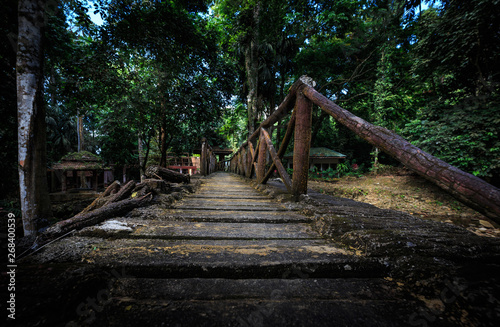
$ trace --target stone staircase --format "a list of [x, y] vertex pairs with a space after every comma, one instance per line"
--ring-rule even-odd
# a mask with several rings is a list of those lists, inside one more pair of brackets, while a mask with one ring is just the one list
[[[62, 274], [67, 284], [58, 292], [69, 294], [66, 300], [52, 300], [64, 308], [66, 314], [44, 319], [53, 326], [353, 326], [418, 326], [420, 322], [431, 322], [421, 318], [426, 306], [425, 302], [418, 299], [391, 277], [386, 257], [367, 255], [358, 249], [334, 242], [322, 236], [314, 219], [304, 215], [293, 205], [279, 202], [252, 187], [249, 182], [234, 174], [216, 173], [203, 180], [199, 190], [176, 203], [173, 208], [157, 210], [154, 215], [147, 214], [149, 209], [137, 210], [128, 216], [109, 220], [103, 224], [84, 229], [72, 236], [51, 244], [47, 250], [33, 256], [30, 263], [47, 267]], [[353, 212], [354, 201], [335, 199], [335, 209], [343, 208], [342, 214]], [[372, 206], [359, 204], [360, 210], [375, 217], [391, 216], [379, 212]], [[53, 273], [48, 273], [46, 283], [55, 278]], [[39, 318], [38, 324], [43, 325], [43, 319]], [[40, 292], [39, 298], [47, 296]]]

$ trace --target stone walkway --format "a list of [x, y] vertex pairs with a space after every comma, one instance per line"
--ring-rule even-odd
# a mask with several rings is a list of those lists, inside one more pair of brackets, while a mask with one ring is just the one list
[[[203, 180], [199, 190], [176, 203], [173, 208], [160, 210], [152, 217], [140, 211], [82, 230], [75, 235], [56, 242], [30, 259], [30, 264], [48, 266], [44, 284], [55, 278], [52, 272], [56, 271], [65, 279], [60, 292], [69, 296], [64, 305], [66, 313], [51, 325], [134, 326], [407, 326], [430, 325], [439, 317], [443, 326], [452, 326], [454, 321], [444, 314], [437, 315], [441, 307], [432, 309], [433, 321], [425, 317], [430, 304], [445, 305], [446, 301], [426, 303], [430, 295], [414, 296], [412, 287], [403, 287], [404, 281], [396, 280], [386, 253], [371, 255], [368, 250], [318, 231], [327, 229], [324, 219], [305, 215], [304, 206], [278, 202], [264, 192], [255, 190], [246, 180], [231, 174], [217, 173]], [[396, 214], [359, 203], [357, 216], [355, 200], [331, 199], [318, 206], [320, 215], [326, 215], [325, 208], [335, 208], [336, 230], [357, 230], [356, 219], [372, 223], [381, 217], [389, 217], [394, 223]], [[404, 247], [413, 251], [410, 239]], [[32, 281], [31, 276], [23, 276], [26, 283]], [[355, 217], [348, 221], [348, 213]]]

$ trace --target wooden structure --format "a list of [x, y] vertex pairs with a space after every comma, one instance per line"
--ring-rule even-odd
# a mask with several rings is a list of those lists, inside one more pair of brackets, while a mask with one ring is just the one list
[[[218, 147], [212, 147], [208, 142], [207, 138], [202, 138], [202, 148], [193, 153], [200, 153], [200, 173], [205, 176], [219, 170], [226, 170], [226, 165], [225, 156], [230, 155], [234, 152], [230, 149], [222, 149]], [[216, 160], [218, 156], [219, 160]]]
[[[346, 156], [340, 153], [324, 147], [318, 147], [316, 148], [310, 148], [309, 159], [309, 168], [312, 169], [316, 167], [318, 171], [322, 171], [326, 170], [335, 166], [339, 163], [345, 160]], [[287, 168], [293, 168], [291, 162], [293, 159], [293, 152], [291, 152], [286, 154], [283, 158], [288, 160]]]
[[[393, 132], [382, 127], [373, 125], [342, 108], [318, 92], [314, 88], [315, 84], [313, 80], [307, 76], [303, 76], [292, 85], [287, 96], [274, 113], [265, 120], [231, 158], [229, 167], [230, 171], [249, 177], [253, 176], [254, 170], [259, 183], [265, 184], [275, 170], [279, 173], [288, 191], [297, 199], [302, 194], [306, 194], [309, 168], [309, 155], [311, 135], [312, 105], [316, 105], [352, 131], [357, 135], [402, 163], [408, 168], [447, 191], [461, 201], [494, 220], [500, 224], [500, 190], [477, 177], [460, 170], [414, 146], [403, 138]], [[272, 143], [268, 129], [291, 112], [291, 117], [285, 135], [277, 151]], [[288, 175], [281, 161], [292, 136], [294, 134], [293, 178]], [[266, 165], [267, 152], [271, 155], [272, 161], [270, 168]]]
[[200, 167], [200, 157], [192, 157], [187, 154], [183, 156], [167, 156], [167, 168], [184, 174], [194, 175], [199, 171]]
[[86, 151], [71, 153], [63, 157], [60, 162], [53, 164], [49, 171], [51, 176], [51, 190], [55, 192], [56, 178], [60, 178], [61, 187], [61, 191], [65, 192], [71, 189], [92, 189], [97, 191], [101, 180], [104, 185], [104, 171], [111, 171], [111, 168], [105, 168], [103, 165], [102, 159], [98, 156]]

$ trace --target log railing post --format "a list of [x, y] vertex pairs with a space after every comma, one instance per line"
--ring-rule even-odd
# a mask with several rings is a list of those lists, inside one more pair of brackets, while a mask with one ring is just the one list
[[206, 176], [207, 174], [207, 140], [206, 138], [202, 138], [202, 146], [200, 160], [200, 171], [201, 175]]
[[247, 166], [248, 156], [248, 148], [243, 148], [242, 151], [242, 170], [243, 168], [242, 175], [247, 175], [248, 164]]
[[309, 99], [305, 97], [301, 90], [298, 90], [296, 97], [296, 108], [295, 131], [293, 163], [292, 193], [296, 200], [302, 194], [306, 194], [309, 169], [309, 157], [311, 137], [312, 115], [312, 103]]
[[250, 141], [248, 144], [248, 145], [251, 153], [249, 161], [247, 164], [248, 164], [248, 175], [245, 177], [252, 178], [253, 174], [254, 170], [255, 171], [254, 167], [254, 163], [257, 157], [259, 146], [258, 148], [258, 143], [256, 149], [254, 149], [253, 145]]
[[266, 169], [265, 171], [266, 162], [267, 142], [266, 144], [265, 138], [261, 130], [259, 141], [259, 146], [257, 162], [257, 179], [258, 183], [262, 183], [263, 180], [265, 175]]

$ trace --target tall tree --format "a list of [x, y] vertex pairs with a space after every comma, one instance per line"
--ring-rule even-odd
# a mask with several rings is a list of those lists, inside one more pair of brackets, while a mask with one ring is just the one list
[[498, 128], [500, 121], [500, 13], [496, 9], [500, 4], [500, 0], [472, 0], [467, 2], [457, 1], [443, 1], [442, 8], [425, 10], [417, 22], [416, 37], [418, 41], [413, 52], [414, 64], [412, 71], [422, 89], [421, 96], [425, 101], [418, 111], [418, 117], [406, 126], [407, 137], [416, 145], [451, 164], [463, 170], [485, 179], [496, 186], [500, 186], [500, 136]]
[[258, 115], [262, 110], [262, 102], [259, 93], [259, 67], [260, 53], [259, 49], [262, 44], [261, 23], [265, 9], [261, 0], [256, 0], [234, 1], [222, 0], [216, 2], [213, 8], [217, 19], [217, 23], [223, 32], [221, 36], [225, 39], [222, 43], [226, 46], [238, 56], [237, 61], [243, 62], [244, 77], [242, 83], [244, 83], [243, 92], [241, 92], [241, 97], [246, 97], [247, 111], [247, 126], [249, 135], [253, 133], [258, 123]]
[[51, 216], [51, 210], [46, 177], [46, 135], [45, 112], [43, 93], [43, 31], [46, 0], [19, 0], [18, 15], [18, 44], [16, 70], [17, 77], [18, 137], [19, 172], [21, 204], [24, 232], [25, 236], [32, 236], [36, 234], [42, 220]]
[[239, 1], [223, 0], [217, 0], [212, 8], [214, 13], [213, 20], [220, 30], [220, 44], [232, 57], [240, 74], [240, 86], [238, 91], [241, 102], [246, 102], [247, 112], [247, 133], [252, 134], [268, 107], [267, 114], [271, 114], [276, 106], [284, 97], [283, 92], [276, 94], [278, 90], [283, 91], [291, 70], [293, 57], [298, 51], [296, 40], [298, 35], [297, 28], [287, 28], [294, 23], [286, 15], [298, 12], [302, 4], [297, 4], [292, 1], [284, 1], [274, 0], [270, 1], [252, 0]]
[[247, 40], [242, 44], [244, 48], [245, 66], [247, 75], [248, 93], [247, 99], [248, 121], [248, 131], [250, 136], [254, 132], [257, 125], [257, 115], [260, 109], [258, 89], [259, 83], [258, 75], [259, 63], [259, 33], [261, 14], [260, 15], [261, 5], [260, 1], [256, 1], [253, 5], [250, 16], [250, 24], [249, 29], [251, 32], [246, 36]]
[[[132, 70], [141, 75], [141, 70], [151, 77], [153, 82], [150, 87], [142, 88], [142, 92], [149, 100], [149, 113], [141, 113], [132, 102], [127, 100], [130, 110], [144, 117], [148, 116], [155, 120], [161, 164], [166, 165], [167, 151], [193, 148], [191, 138], [185, 139], [190, 130], [197, 130], [199, 136], [209, 130], [207, 122], [212, 122], [220, 117], [220, 111], [228, 95], [226, 89], [231, 74], [223, 73], [224, 68], [221, 64], [214, 38], [207, 26], [203, 13], [208, 9], [203, 0], [165, 2], [153, 1], [139, 6], [136, 2], [124, 1], [130, 5], [123, 7], [110, 7], [108, 19], [108, 36], [113, 46], [127, 55], [142, 56], [154, 72], [147, 72], [144, 68]], [[136, 95], [127, 98], [140, 100], [137, 90]], [[200, 116], [204, 119], [200, 122]], [[140, 133], [141, 128], [136, 129]]]

